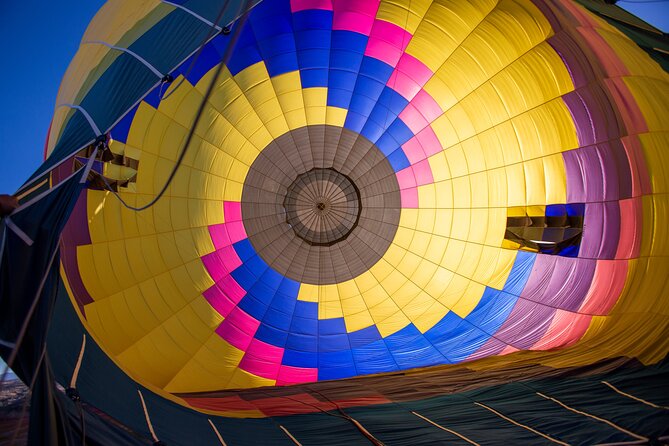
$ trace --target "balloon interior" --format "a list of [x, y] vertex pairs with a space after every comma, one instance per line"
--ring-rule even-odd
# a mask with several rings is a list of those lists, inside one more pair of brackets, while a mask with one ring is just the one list
[[3, 220], [0, 298], [2, 357], [16, 356], [15, 370], [26, 383], [33, 381], [31, 443], [65, 444], [83, 436], [104, 444], [457, 444], [580, 444], [669, 441], [669, 41], [666, 35], [609, 2], [590, 0], [343, 0], [147, 1], [106, 3], [90, 24], [61, 84], [42, 165], [17, 193], [21, 205]]

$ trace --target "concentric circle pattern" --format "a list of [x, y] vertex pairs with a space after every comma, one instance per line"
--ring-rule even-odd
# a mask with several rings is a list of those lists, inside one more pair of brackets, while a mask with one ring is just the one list
[[318, 285], [333, 284], [353, 279], [374, 265], [384, 256], [396, 233], [400, 215], [400, 194], [396, 175], [384, 155], [365, 137], [340, 127], [320, 125], [303, 127], [284, 134], [262, 150], [250, 168], [245, 180], [241, 203], [242, 218], [248, 239], [256, 252], [273, 269], [283, 275], [299, 282]]
[[[172, 170], [203, 99], [204, 109], [191, 145], [165, 196], [150, 210], [131, 213], [105, 191], [91, 190], [78, 204], [62, 241], [63, 269], [69, 291], [87, 329], [106, 352], [129, 376], [146, 386], [207, 410], [242, 411], [234, 398], [205, 400], [207, 392], [323, 381], [491, 358], [489, 365], [518, 350], [550, 351], [545, 357], [585, 363], [643, 348], [626, 334], [631, 324], [642, 333], [662, 311], [649, 312], [661, 293], [647, 284], [666, 279], [666, 229], [653, 221], [666, 221], [668, 186], [659, 166], [666, 165], [667, 131], [665, 120], [667, 74], [631, 41], [572, 1], [263, 0], [253, 7], [220, 77], [212, 79], [234, 35], [218, 35], [172, 70], [159, 56], [146, 59], [175, 77], [173, 85], [155, 87], [111, 128], [112, 150], [137, 172], [118, 193], [130, 204], [142, 205], [155, 196]], [[174, 6], [165, 2], [142, 24], [167, 40], [174, 24], [191, 23], [211, 31], [199, 18], [212, 13], [194, 1]], [[140, 55], [154, 47], [145, 44], [131, 47]], [[105, 172], [120, 175], [124, 170], [110, 164]], [[203, 97], [213, 80], [213, 94]]]
[[315, 168], [305, 173], [300, 174], [288, 188], [283, 204], [286, 215], [286, 222], [300, 238], [312, 245], [328, 246], [344, 240], [357, 225], [361, 211], [360, 193], [355, 185], [349, 178], [333, 169]]

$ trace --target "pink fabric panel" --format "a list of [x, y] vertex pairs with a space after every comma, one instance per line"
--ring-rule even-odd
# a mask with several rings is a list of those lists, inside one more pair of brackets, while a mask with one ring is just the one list
[[209, 232], [213, 242], [214, 246], [217, 250], [231, 244], [230, 238], [226, 229], [225, 223], [209, 226]]
[[248, 237], [247, 236], [243, 222], [241, 220], [235, 221], [229, 223], [225, 223], [229, 238], [231, 243], [235, 243]]
[[592, 317], [588, 315], [583, 315], [563, 310], [557, 310], [554, 316], [550, 326], [545, 334], [530, 350], [547, 350], [554, 349], [571, 345], [580, 340], [588, 328]]
[[627, 278], [628, 264], [628, 260], [598, 260], [591, 286], [578, 312], [591, 315], [604, 315], [608, 314], [618, 300], [624, 288]]
[[518, 349], [510, 345], [508, 345], [498, 354], [501, 356], [513, 353], [519, 351]]
[[398, 183], [401, 190], [406, 189], [415, 188], [417, 184], [415, 176], [411, 166], [399, 171], [396, 175]]
[[261, 377], [272, 379], [276, 379], [278, 374], [284, 352], [283, 348], [278, 347], [268, 344], [257, 339], [252, 339], [246, 352], [240, 363], [240, 368]]
[[404, 208], [418, 208], [418, 192], [416, 188], [411, 188], [409, 189], [405, 189], [400, 191], [401, 197], [401, 206]]
[[236, 221], [242, 221], [241, 203], [237, 202], [225, 201], [223, 207], [224, 205], [224, 219], [225, 223]]
[[418, 93], [433, 74], [427, 66], [411, 55], [403, 53], [398, 62], [397, 67], [386, 84], [392, 88], [408, 100], [412, 100]]
[[264, 342], [257, 339], [253, 339], [250, 344], [246, 352], [247, 355], [251, 355], [259, 357], [271, 362], [280, 363], [283, 357], [284, 349]]
[[316, 9], [323, 10], [332, 10], [333, 8], [331, 0], [291, 0], [291, 12], [295, 13], [296, 12], [304, 10]]
[[377, 0], [370, 1], [350, 0], [334, 0], [333, 30], [343, 30], [355, 32], [368, 36], [372, 29], [374, 22], [374, 18], [378, 9], [379, 1]]
[[376, 20], [372, 29], [366, 50], [365, 55], [382, 61], [393, 67], [395, 67], [409, 42], [411, 38], [411, 34], [398, 26], [388, 22], [380, 20]]
[[279, 363], [267, 361], [265, 358], [259, 357], [253, 355], [245, 354], [238, 367], [254, 375], [269, 379], [275, 380], [278, 376], [280, 365]]
[[426, 91], [421, 89], [411, 101], [411, 102], [421, 113], [425, 117], [428, 122], [432, 122], [444, 113], [441, 108], [431, 95], [429, 95]]
[[444, 150], [439, 140], [431, 127], [428, 126], [420, 132], [416, 136], [427, 157], [431, 156]]
[[224, 317], [227, 317], [238, 304], [247, 292], [229, 275], [211, 287], [204, 292], [203, 295], [216, 311]]
[[434, 182], [433, 176], [431, 170], [431, 168], [427, 159], [426, 159], [412, 166], [412, 167], [417, 184], [419, 186], [432, 183]]
[[415, 136], [408, 141], [402, 145], [402, 149], [410, 163], [414, 164], [426, 158], [427, 157], [419, 139]]
[[318, 370], [314, 368], [305, 368], [281, 365], [279, 371], [277, 379], [277, 385], [289, 385], [293, 384], [317, 381], [318, 375]]
[[260, 323], [260, 322], [249, 315], [236, 306], [230, 313], [228, 317], [220, 324], [216, 331], [221, 337], [235, 347], [243, 351], [246, 351]]
[[637, 258], [640, 253], [643, 212], [643, 205], [640, 197], [619, 201], [620, 213], [620, 233], [617, 252], [615, 258], [622, 259]]
[[207, 271], [211, 277], [215, 282], [219, 281], [223, 276], [229, 273], [229, 272], [225, 267], [221, 258], [220, 257], [220, 251], [215, 251], [211, 253], [202, 257], [201, 259]]
[[415, 134], [419, 133], [422, 129], [426, 128], [429, 124], [423, 115], [410, 103], [409, 103], [400, 114], [399, 117], [412, 131]]
[[632, 177], [632, 196], [637, 197], [641, 195], [650, 194], [652, 193], [652, 189], [648, 173], [645, 162], [645, 158], [640, 140], [637, 135], [632, 135], [621, 138], [626, 153], [628, 158]]
[[241, 266], [242, 262], [237, 253], [232, 245], [227, 246], [218, 251], [220, 260], [223, 264], [223, 266], [228, 273], [233, 271], [240, 266]]

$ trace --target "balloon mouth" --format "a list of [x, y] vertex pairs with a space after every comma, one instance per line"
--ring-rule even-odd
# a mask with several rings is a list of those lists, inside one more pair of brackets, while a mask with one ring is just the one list
[[288, 188], [283, 204], [286, 216], [286, 221], [298, 237], [311, 245], [318, 246], [331, 246], [346, 239], [355, 228], [358, 223], [362, 209], [362, 203], [359, 190], [350, 178], [334, 169], [330, 168], [314, 168], [309, 171], [299, 175]]

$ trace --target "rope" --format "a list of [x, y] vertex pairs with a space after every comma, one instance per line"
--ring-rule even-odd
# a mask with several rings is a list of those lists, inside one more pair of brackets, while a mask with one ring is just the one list
[[[230, 57], [247, 18], [247, 13], [249, 9], [250, 0], [246, 0], [243, 5], [241, 17], [235, 27], [235, 31], [228, 45], [221, 61], [217, 67], [214, 75], [209, 83], [205, 94], [199, 106], [193, 123], [188, 133], [183, 147], [175, 164], [166, 181], [157, 195], [151, 201], [144, 205], [139, 207], [135, 207], [129, 204], [115, 191], [111, 187], [105, 178], [101, 176], [107, 189], [120, 201], [123, 206], [130, 210], [138, 212], [150, 208], [162, 197], [173, 180], [177, 171], [181, 165], [190, 146], [197, 127], [202, 116], [208, 100], [212, 93], [220, 75], [223, 69]], [[227, 6], [227, 2], [220, 12], [217, 21], [221, 18]]]

